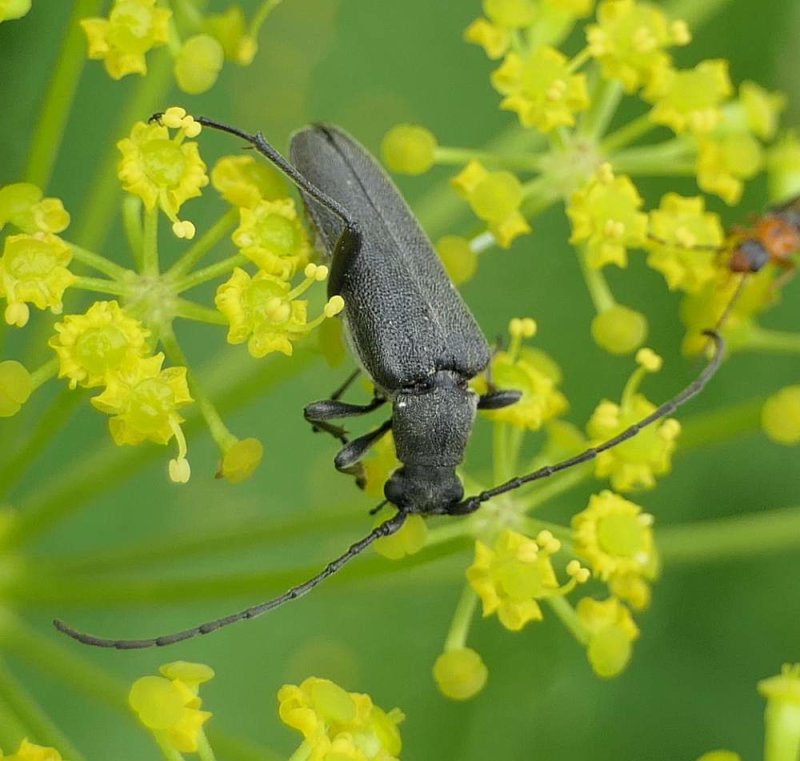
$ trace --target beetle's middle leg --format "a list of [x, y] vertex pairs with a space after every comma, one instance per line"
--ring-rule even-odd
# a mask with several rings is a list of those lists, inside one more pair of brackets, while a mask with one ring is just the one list
[[[512, 405], [519, 401], [522, 395], [520, 391], [513, 389], [500, 389], [494, 384], [492, 374], [492, 361], [490, 361], [486, 368], [487, 392], [479, 397], [478, 405], [478, 409], [488, 410], [497, 409]], [[503, 341], [499, 336], [496, 340], [492, 354], [492, 358], [501, 351], [503, 350]]]
[[370, 448], [391, 429], [392, 419], [390, 418], [374, 430], [348, 443], [339, 451], [334, 459], [334, 465], [338, 471], [355, 476], [356, 482], [360, 489], [364, 487], [364, 477], [363, 466], [360, 461]]
[[365, 405], [358, 405], [338, 401], [338, 398], [357, 376], [353, 375], [335, 392], [331, 399], [315, 402], [306, 406], [304, 410], [304, 417], [311, 424], [313, 429], [327, 432], [345, 445], [349, 442], [344, 428], [334, 425], [328, 421], [334, 419], [359, 416], [370, 412], [380, 407], [386, 402], [386, 398], [376, 392], [371, 402]]

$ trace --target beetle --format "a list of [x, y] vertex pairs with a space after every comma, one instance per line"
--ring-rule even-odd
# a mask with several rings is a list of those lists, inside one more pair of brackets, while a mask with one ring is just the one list
[[[493, 497], [587, 461], [635, 435], [646, 426], [671, 413], [702, 390], [721, 364], [725, 344], [714, 331], [709, 332], [717, 348], [704, 370], [684, 390], [637, 423], [607, 441], [563, 461], [515, 478], [467, 498], [455, 468], [461, 464], [478, 409], [496, 409], [518, 402], [521, 392], [492, 388], [480, 397], [467, 386], [471, 379], [487, 370], [492, 351], [474, 318], [442, 266], [428, 238], [390, 178], [364, 147], [339, 128], [327, 125], [313, 125], [293, 134], [290, 150], [291, 164], [258, 133], [254, 134], [200, 116], [201, 125], [238, 136], [273, 163], [299, 187], [312, 222], [331, 261], [328, 294], [343, 296], [346, 334], [355, 359], [376, 386], [375, 398], [366, 406], [344, 403], [338, 398], [354, 376], [330, 399], [307, 405], [304, 416], [316, 428], [338, 437], [344, 445], [334, 459], [337, 469], [351, 473], [371, 446], [391, 429], [401, 465], [385, 483], [385, 501], [398, 511], [325, 567], [320, 573], [273, 599], [222, 618], [169, 635], [139, 640], [105, 639], [81, 632], [58, 620], [53, 623], [62, 632], [85, 644], [116, 649], [135, 649], [173, 644], [262, 614], [307, 593], [380, 538], [396, 533], [409, 515], [469, 515]], [[376, 429], [350, 442], [331, 420], [369, 413], [387, 402], [393, 407], [390, 419]]]

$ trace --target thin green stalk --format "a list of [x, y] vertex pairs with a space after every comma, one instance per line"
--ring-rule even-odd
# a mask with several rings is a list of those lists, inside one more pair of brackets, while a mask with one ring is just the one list
[[444, 648], [445, 652], [462, 648], [466, 645], [467, 637], [472, 619], [479, 601], [477, 595], [468, 583], [463, 589], [462, 594], [455, 610], [449, 631], [446, 638]]
[[198, 740], [198, 751], [197, 751], [200, 761], [216, 761], [216, 757], [212, 748], [204, 732], [201, 730]]
[[508, 449], [508, 434], [509, 426], [503, 422], [494, 422], [492, 435], [493, 447], [492, 459], [493, 465], [493, 478], [495, 483], [501, 483], [507, 481], [511, 476], [513, 470], [514, 464], [509, 462]]
[[35, 391], [37, 389], [42, 385], [49, 380], [55, 377], [58, 371], [59, 361], [57, 357], [54, 357], [46, 362], [33, 372], [31, 374], [32, 382], [32, 386]]
[[175, 316], [181, 318], [205, 323], [215, 325], [227, 326], [228, 322], [224, 315], [212, 308], [203, 306], [187, 300], [179, 299], [175, 307]]
[[239, 217], [239, 208], [231, 207], [203, 235], [199, 237], [167, 272], [168, 277], [175, 279], [181, 278], [206, 256], [211, 249], [221, 241], [236, 223]]
[[264, 0], [259, 8], [254, 15], [249, 27], [249, 33], [252, 38], [257, 38], [261, 27], [271, 13], [281, 4], [283, 0]]
[[64, 757], [74, 761], [85, 761], [85, 757], [72, 744], [52, 721], [44, 710], [38, 705], [19, 680], [14, 677], [4, 662], [0, 659], [0, 701], [6, 704], [17, 717], [25, 728], [29, 739], [37, 744], [56, 747]]
[[589, 109], [581, 118], [577, 130], [578, 138], [593, 140], [597, 142], [605, 132], [619, 105], [623, 92], [621, 84], [614, 80], [598, 77], [594, 86]]
[[600, 150], [602, 154], [607, 156], [620, 149], [632, 143], [658, 126], [650, 120], [648, 112], [632, 120], [624, 125], [601, 141], [600, 146]]
[[173, 61], [166, 50], [160, 49], [148, 54], [148, 75], [140, 78], [134, 96], [126, 101], [126, 106], [108, 136], [105, 148], [101, 150], [102, 158], [98, 161], [90, 192], [86, 197], [83, 207], [75, 217], [82, 222], [75, 237], [86, 249], [97, 250], [101, 248], [113, 221], [120, 197], [120, 186], [116, 171], [119, 156], [116, 141], [128, 133], [135, 121], [145, 119], [163, 104], [163, 99], [171, 81]]
[[687, 566], [691, 567], [720, 562], [732, 562], [800, 549], [800, 507], [791, 507], [750, 514], [673, 526], [662, 526], [657, 533], [657, 542], [665, 567]]
[[588, 261], [588, 256], [585, 247], [581, 247], [576, 250], [584, 279], [596, 312], [600, 314], [615, 306], [616, 301], [601, 270], [595, 268], [590, 265]]
[[312, 751], [312, 747], [305, 739], [301, 744], [292, 754], [287, 761], [306, 761], [310, 758]]
[[689, 452], [715, 444], [728, 442], [740, 437], [757, 433], [761, 430], [761, 409], [763, 405], [763, 399], [757, 398], [711, 411], [688, 416], [681, 421], [681, 433], [676, 455], [681, 456]]
[[55, 162], [59, 152], [68, 118], [86, 58], [85, 51], [86, 37], [79, 23], [81, 19], [99, 15], [103, 5], [103, 0], [78, 0], [74, 4], [62, 46], [57, 57], [58, 65], [53, 68], [53, 72], [42, 107], [36, 122], [37, 127], [32, 141], [25, 173], [26, 180], [44, 189], [49, 183]]
[[160, 271], [159, 266], [158, 238], [159, 214], [158, 207], [151, 210], [145, 208], [143, 228], [142, 271], [144, 275], [152, 277], [158, 276]]
[[116, 281], [102, 278], [82, 277], [77, 277], [72, 287], [92, 292], [120, 296], [124, 295], [128, 291], [125, 287]]
[[236, 267], [246, 265], [250, 260], [242, 254], [237, 254], [215, 263], [182, 278], [175, 283], [174, 288], [178, 294], [209, 281], [228, 273]]
[[153, 736], [166, 761], [184, 761], [184, 756], [177, 750], [169, 744], [161, 732], [155, 732]]
[[106, 275], [114, 280], [123, 281], [131, 274], [130, 271], [121, 266], [94, 252], [75, 244], [70, 243], [71, 252], [74, 259]]
[[123, 225], [129, 248], [137, 270], [141, 272], [143, 264], [142, 260], [143, 246], [142, 213], [142, 201], [138, 196], [130, 195], [126, 195], [122, 205]]
[[559, 595], [547, 597], [543, 600], [550, 607], [565, 626], [573, 635], [580, 644], [585, 645], [588, 639], [588, 635], [576, 612], [567, 599]]
[[68, 421], [78, 404], [86, 398], [80, 391], [64, 388], [45, 414], [41, 415], [37, 423], [24, 442], [0, 468], [0, 495], [6, 495], [11, 487], [20, 481], [30, 466], [47, 446], [53, 444], [57, 433]]
[[765, 329], [755, 325], [748, 333], [746, 341], [739, 350], [771, 353], [776, 354], [800, 354], [800, 332], [781, 331]]
[[492, 167], [496, 167], [537, 172], [542, 169], [542, 156], [530, 153], [520, 154], [502, 154], [488, 150], [479, 150], [466, 148], [444, 147], [439, 146], [435, 152], [435, 163], [441, 165], [462, 165], [474, 160], [484, 163]]

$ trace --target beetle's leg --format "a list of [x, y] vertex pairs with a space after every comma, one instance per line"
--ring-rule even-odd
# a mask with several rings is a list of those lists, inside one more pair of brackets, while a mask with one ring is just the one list
[[338, 471], [355, 476], [356, 482], [360, 489], [364, 487], [364, 477], [363, 466], [360, 461], [369, 449], [391, 429], [392, 423], [391, 417], [376, 429], [348, 443], [339, 451], [334, 459], [334, 465]]
[[519, 401], [522, 395], [521, 391], [514, 389], [495, 389], [490, 385], [490, 391], [479, 397], [478, 404], [478, 409], [487, 410], [498, 409], [512, 405]]
[[[385, 398], [376, 394], [371, 402], [366, 405], [357, 405], [338, 401], [335, 396], [331, 399], [312, 403], [306, 406], [304, 410], [304, 417], [312, 425], [312, 429], [316, 431], [324, 431], [335, 437], [343, 444], [348, 444], [345, 428], [326, 422], [333, 419], [359, 416], [375, 410], [386, 402]], [[348, 379], [347, 383], [337, 391], [342, 392], [352, 380]]]
[[339, 400], [342, 396], [358, 377], [361, 373], [360, 369], [356, 369], [344, 382], [341, 386], [336, 389], [330, 396], [329, 399], [333, 401]]

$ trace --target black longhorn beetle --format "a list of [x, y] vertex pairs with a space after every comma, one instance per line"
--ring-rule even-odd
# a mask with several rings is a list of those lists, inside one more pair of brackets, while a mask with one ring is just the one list
[[[328, 400], [307, 405], [304, 417], [316, 427], [346, 442], [335, 458], [336, 469], [352, 473], [370, 446], [391, 429], [401, 465], [385, 483], [385, 501], [397, 507], [397, 513], [370, 532], [313, 577], [273, 599], [207, 623], [164, 636], [137, 640], [115, 640], [96, 637], [76, 630], [59, 620], [53, 621], [57, 629], [84, 644], [107, 648], [134, 649], [173, 644], [262, 614], [303, 595], [330, 576], [374, 542], [399, 530], [409, 514], [465, 516], [493, 497], [587, 461], [636, 435], [642, 428], [670, 414], [702, 390], [721, 363], [725, 346], [719, 334], [708, 331], [715, 344], [714, 355], [693, 383], [642, 420], [603, 443], [567, 459], [465, 498], [463, 486], [454, 469], [461, 463], [478, 409], [497, 409], [519, 401], [520, 391], [491, 389], [480, 397], [467, 386], [470, 380], [488, 368], [491, 351], [478, 325], [442, 266], [433, 247], [390, 178], [362, 146], [342, 130], [328, 125], [312, 125], [292, 135], [289, 164], [263, 137], [201, 117], [200, 124], [241, 138], [284, 172], [299, 187], [312, 221], [332, 261], [327, 294], [343, 296], [346, 333], [355, 358], [376, 387], [374, 399], [367, 405], [347, 404], [337, 399], [348, 383]], [[392, 417], [370, 433], [348, 442], [340, 429], [328, 421], [365, 414], [388, 402], [392, 404]]]

